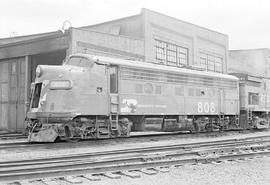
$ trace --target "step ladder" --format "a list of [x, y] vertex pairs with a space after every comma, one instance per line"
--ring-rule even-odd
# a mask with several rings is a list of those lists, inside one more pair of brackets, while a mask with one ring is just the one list
[[236, 124], [239, 126], [240, 126], [240, 118], [238, 114], [235, 115]]
[[118, 114], [119, 110], [118, 112], [119, 104], [119, 98], [118, 94], [110, 94], [110, 110], [111, 114]]
[[225, 116], [223, 112], [220, 112], [219, 119], [220, 117], [220, 121], [224, 123], [225, 119]]
[[119, 124], [118, 126], [119, 119], [119, 115], [118, 117], [119, 111], [119, 95], [117, 94], [110, 94], [110, 114], [109, 116], [110, 128], [112, 132], [112, 135], [117, 134], [119, 129]]
[[247, 120], [249, 124], [249, 126], [252, 126], [253, 122], [252, 124], [252, 111], [253, 110], [249, 109], [247, 111]]
[[118, 114], [110, 114], [110, 118], [111, 128], [112, 131], [117, 131], [118, 129], [118, 123], [119, 119], [118, 118]]
[[[224, 127], [225, 125], [225, 117], [224, 112], [220, 112], [219, 118], [220, 120], [220, 125]], [[223, 127], [222, 129], [224, 129]]]
[[98, 116], [96, 116], [96, 128], [97, 138], [110, 138], [110, 130], [109, 125], [107, 120], [106, 122], [106, 118], [102, 117], [104, 118], [102, 118]]

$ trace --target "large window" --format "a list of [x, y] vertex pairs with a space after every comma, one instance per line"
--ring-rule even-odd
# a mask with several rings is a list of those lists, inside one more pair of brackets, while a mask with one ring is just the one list
[[159, 40], [155, 39], [156, 55], [156, 59], [157, 63], [161, 63], [166, 65], [175, 66], [180, 66], [187, 65], [188, 63], [188, 48], [183, 47], [175, 44]]
[[200, 64], [201, 68], [202, 68], [208, 71], [212, 71], [222, 73], [223, 71], [222, 57], [217, 56], [201, 52], [200, 53]]

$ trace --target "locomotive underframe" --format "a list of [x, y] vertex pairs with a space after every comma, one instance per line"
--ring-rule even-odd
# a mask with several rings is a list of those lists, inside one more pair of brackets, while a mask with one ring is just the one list
[[240, 113], [242, 125], [244, 125], [244, 129], [262, 129], [269, 128], [270, 115], [269, 112], [265, 111], [257, 110], [251, 110], [247, 109], [249, 110], [241, 110]]
[[[59, 118], [55, 119], [37, 118], [26, 120], [27, 124], [27, 130], [29, 133], [29, 141], [34, 142], [53, 142], [58, 138], [61, 140], [93, 139], [99, 139], [121, 137], [129, 137], [131, 132], [135, 131], [145, 132], [145, 131], [168, 132], [188, 132], [193, 133], [218, 131], [237, 130], [242, 129], [239, 124], [238, 116], [232, 115], [210, 115], [206, 116], [196, 115], [159, 115], [161, 116], [153, 115], [119, 115], [112, 119], [112, 116], [84, 116], [80, 115], [68, 120]], [[57, 122], [53, 121], [57, 119]]]

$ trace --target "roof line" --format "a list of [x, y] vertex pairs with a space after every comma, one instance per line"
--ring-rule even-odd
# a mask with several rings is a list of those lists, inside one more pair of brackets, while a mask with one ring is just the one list
[[79, 27], [72, 27], [72, 29], [82, 30], [84, 31], [96, 33], [100, 34], [109, 35], [114, 37], [118, 37], [130, 39], [135, 40], [143, 41], [145, 39], [140, 38], [136, 38], [124, 35], [117, 35], [109, 33], [97, 31], [95, 30], [91, 30], [85, 29], [81, 27], [77, 28]]
[[61, 31], [59, 30], [55, 32], [48, 32], [52, 34], [49, 35], [41, 36], [42, 37], [30, 39], [21, 41], [15, 42], [4, 44], [0, 44], [0, 48], [12, 46], [14, 45], [25, 44], [39, 41], [46, 40], [53, 38], [63, 37], [67, 35], [68, 33], [68, 31], [64, 33]]
[[128, 19], [135, 17], [137, 17], [138, 15], [138, 17], [142, 15], [140, 14], [137, 14], [129, 16], [116, 19], [115, 19], [108, 21], [104, 22], [91, 25], [79, 27], [80, 28], [89, 28], [101, 25], [115, 22]]
[[244, 51], [257, 50], [270, 50], [270, 48], [251, 48], [247, 49], [239, 49], [233, 50], [229, 50], [229, 52], [232, 51]]
[[13, 37], [8, 37], [0, 38], [0, 42], [1, 40], [14, 39], [20, 38], [33, 36], [37, 36], [41, 35], [39, 36], [45, 35], [52, 34], [58, 31], [54, 31], [50, 32], [37, 33], [26, 35], [17, 36]]

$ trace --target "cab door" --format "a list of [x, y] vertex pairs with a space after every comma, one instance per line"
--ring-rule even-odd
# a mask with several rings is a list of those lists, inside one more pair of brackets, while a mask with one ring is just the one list
[[110, 65], [109, 67], [108, 65], [108, 71], [109, 85], [110, 103], [110, 114], [118, 114], [119, 112], [119, 94], [118, 96], [119, 91], [119, 87], [118, 72], [118, 66], [114, 65]]

